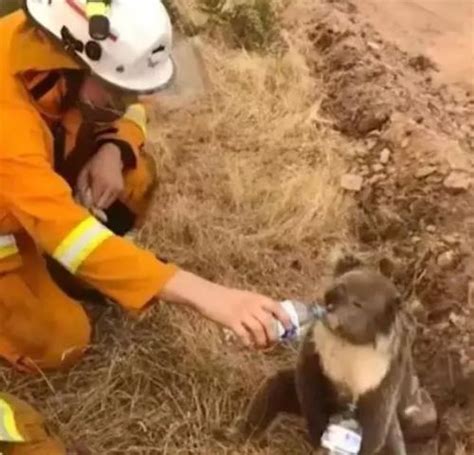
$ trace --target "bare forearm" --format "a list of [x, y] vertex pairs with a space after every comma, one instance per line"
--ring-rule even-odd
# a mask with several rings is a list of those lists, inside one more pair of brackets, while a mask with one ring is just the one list
[[256, 344], [257, 346], [264, 347], [271, 343], [276, 341], [275, 324], [275, 319], [279, 319], [287, 329], [291, 328], [291, 322], [289, 317], [278, 303], [267, 297], [254, 293], [225, 287], [211, 282], [191, 273], [179, 270], [164, 286], [161, 290], [158, 297], [173, 303], [189, 305], [207, 318], [234, 331], [246, 345]]
[[158, 297], [164, 300], [174, 303], [187, 305], [197, 309], [207, 300], [213, 297], [209, 294], [217, 293], [220, 287], [220, 286], [206, 280], [198, 276], [186, 271], [179, 270], [166, 284], [162, 289]]

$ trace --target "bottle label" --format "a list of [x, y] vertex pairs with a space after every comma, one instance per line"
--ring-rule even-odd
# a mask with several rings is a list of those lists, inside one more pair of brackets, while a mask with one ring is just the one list
[[359, 455], [362, 443], [362, 435], [339, 424], [331, 424], [323, 435], [321, 441], [323, 447], [331, 451], [337, 451], [337, 453], [352, 455]]
[[281, 305], [286, 312], [287, 312], [289, 316], [293, 326], [292, 330], [286, 331], [282, 324], [278, 322], [278, 329], [279, 333], [278, 334], [280, 338], [292, 338], [298, 335], [300, 323], [298, 315], [294, 305], [292, 301], [287, 300], [282, 302], [281, 301]]

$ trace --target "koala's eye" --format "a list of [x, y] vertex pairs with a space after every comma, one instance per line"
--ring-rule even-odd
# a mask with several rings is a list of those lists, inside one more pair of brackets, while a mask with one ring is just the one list
[[358, 301], [353, 301], [353, 303], [352, 301], [353, 305], [359, 308], [363, 308], [362, 304]]

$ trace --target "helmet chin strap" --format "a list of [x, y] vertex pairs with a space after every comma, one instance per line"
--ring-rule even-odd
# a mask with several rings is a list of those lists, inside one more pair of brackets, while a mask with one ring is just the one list
[[78, 94], [77, 106], [81, 111], [86, 121], [100, 123], [110, 123], [116, 121], [124, 115], [129, 106], [137, 102], [138, 100], [138, 96], [120, 89], [110, 86], [100, 80], [99, 83], [103, 88], [106, 93], [105, 100], [101, 103], [97, 104], [92, 96], [86, 90], [80, 95]]
[[110, 123], [115, 121], [121, 118], [124, 114], [127, 108], [126, 104], [119, 101], [116, 105], [109, 105], [100, 107], [95, 105], [89, 100], [78, 100], [78, 107], [82, 113], [84, 117], [85, 121], [96, 123]]

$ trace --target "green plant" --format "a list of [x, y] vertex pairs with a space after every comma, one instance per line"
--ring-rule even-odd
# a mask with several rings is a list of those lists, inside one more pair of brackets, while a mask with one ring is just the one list
[[230, 11], [229, 21], [236, 44], [243, 46], [246, 50], [261, 50], [268, 47], [274, 40], [276, 36], [276, 16], [271, 4], [270, 0], [255, 0], [249, 4], [244, 4], [238, 5]]
[[276, 19], [276, 15], [271, 0], [250, 0], [229, 5], [226, 0], [198, 0], [198, 6], [201, 11], [209, 16], [209, 25], [216, 25], [222, 27], [226, 33], [230, 36], [231, 40], [234, 45], [243, 47], [247, 50], [252, 51], [262, 50], [267, 48], [273, 43], [277, 36]]

